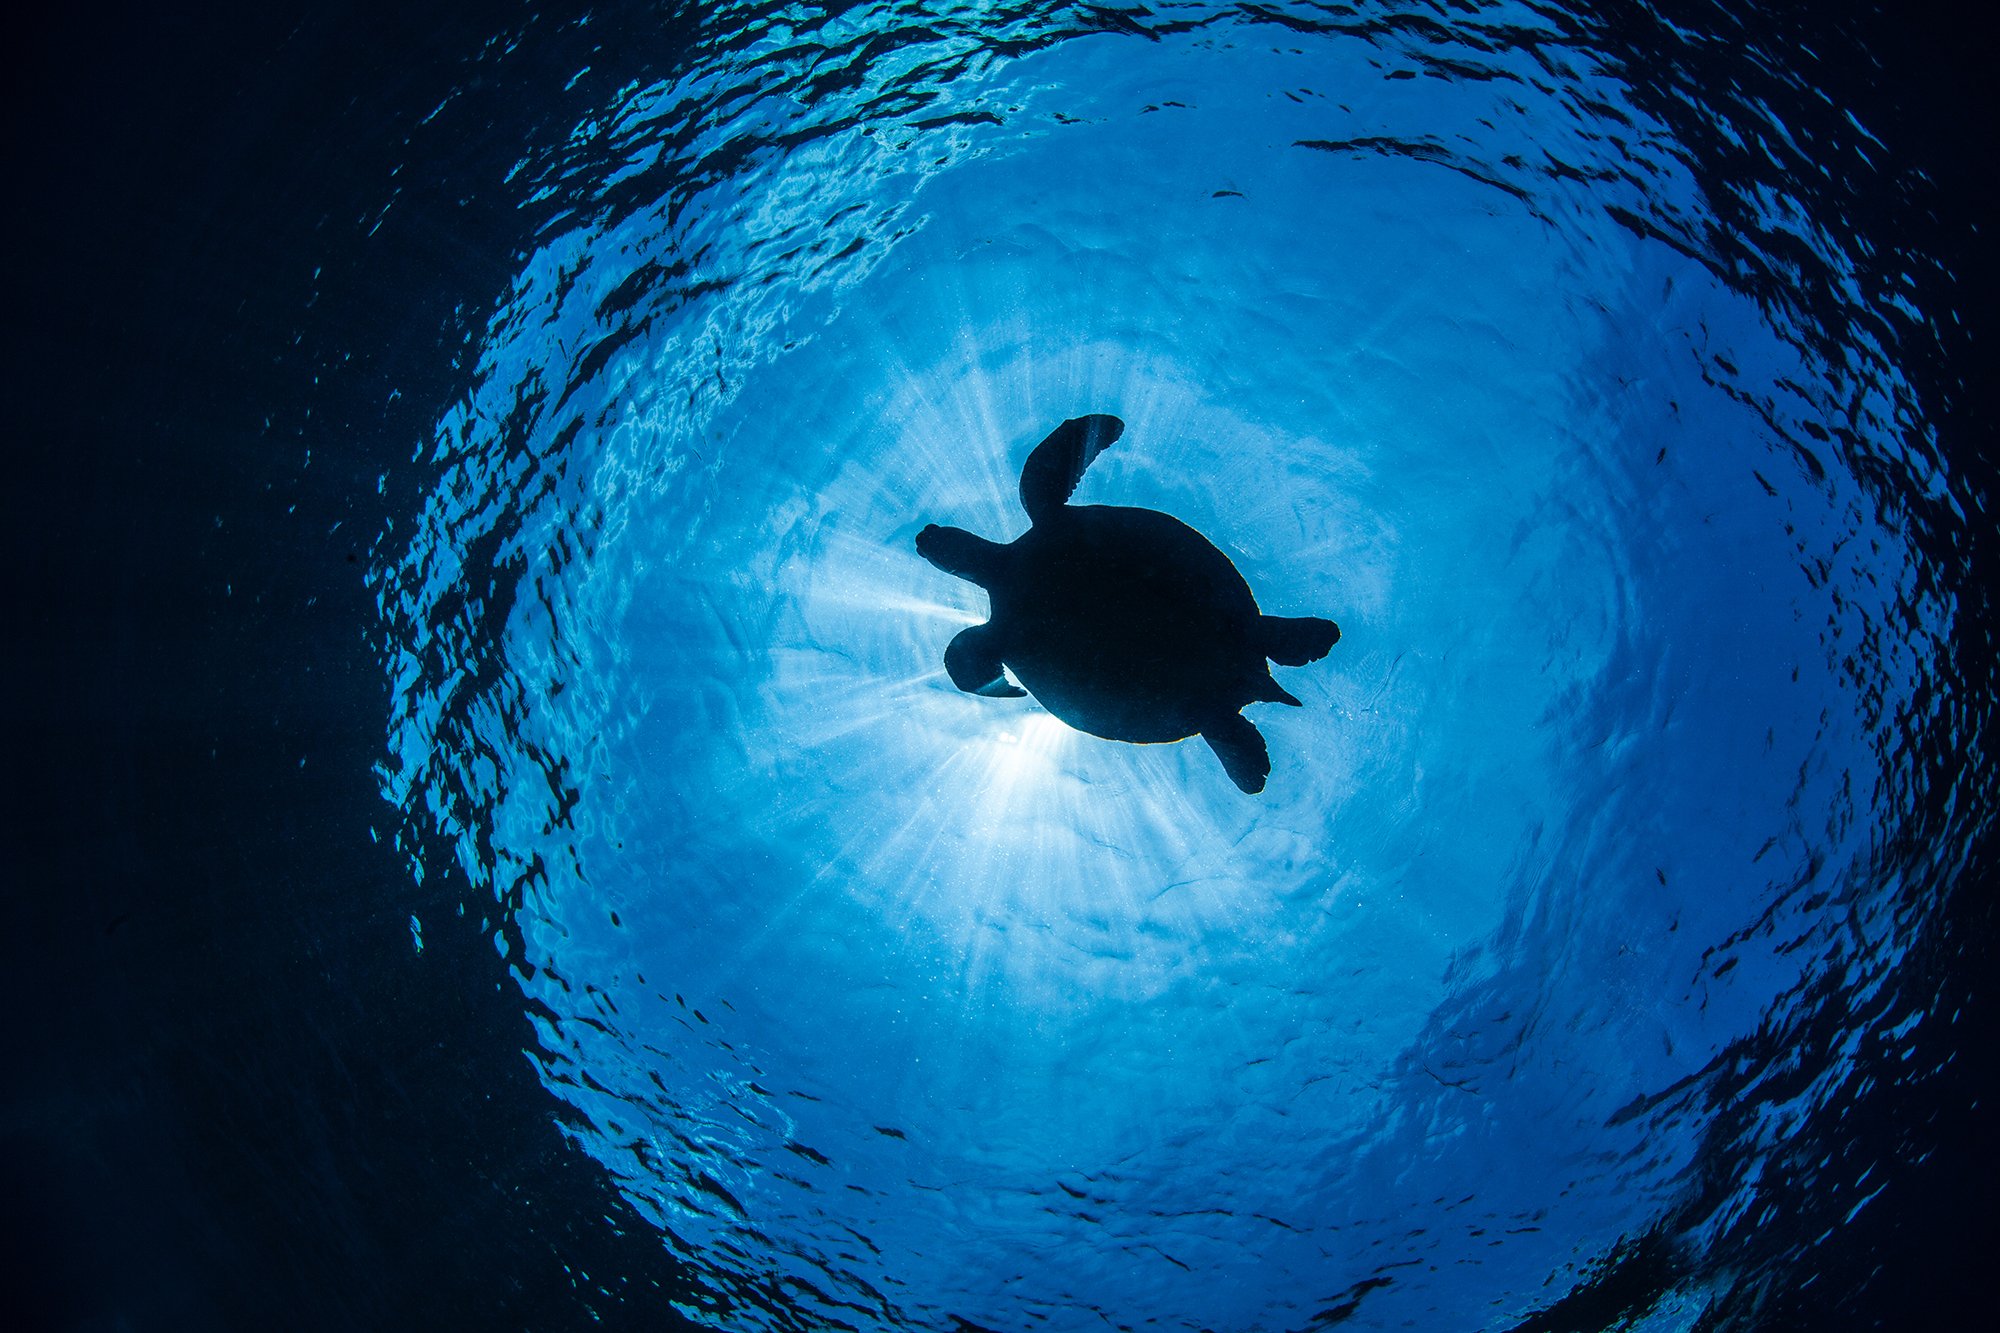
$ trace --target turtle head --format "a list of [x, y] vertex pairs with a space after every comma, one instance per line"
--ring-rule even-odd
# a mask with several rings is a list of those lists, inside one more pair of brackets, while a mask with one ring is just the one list
[[916, 535], [915, 542], [919, 554], [939, 569], [987, 588], [998, 572], [1005, 547], [960, 529], [929, 524]]

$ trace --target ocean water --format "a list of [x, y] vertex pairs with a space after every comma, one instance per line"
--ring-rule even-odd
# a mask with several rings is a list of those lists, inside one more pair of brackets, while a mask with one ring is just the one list
[[[459, 394], [416, 450], [430, 489], [374, 543], [370, 574], [392, 694], [379, 782], [418, 879], [449, 875], [515, 975], [538, 1038], [529, 1054], [566, 1127], [694, 1276], [676, 1311], [722, 1328], [1508, 1328], [1636, 1263], [1657, 1267], [1632, 1327], [1691, 1329], [1716, 1305], [1748, 1310], [1808, 1245], [1870, 1202], [1872, 1162], [1839, 1151], [1842, 1105], [1929, 1012], [1901, 970], [1993, 810], [1983, 751], [1992, 701], [1953, 692], [1959, 596], [1939, 558], [1986, 508], [1950, 471], [1906, 363], [1930, 354], [1943, 313], [1913, 301], [1925, 256], [1887, 250], [1841, 216], [1882, 148], [1864, 124], [1814, 96], [1810, 60], [1773, 42], [1757, 87], [1702, 87], [1705, 35], [1552, 4], [723, 6], [704, 13], [668, 74], [629, 84], [521, 158], [508, 182], [536, 223]], [[1335, 617], [1346, 637], [1323, 664], [1280, 674], [1306, 706], [1260, 714], [1276, 758], [1268, 792], [1244, 798], [1199, 744], [1131, 748], [1073, 731], [1034, 704], [959, 695], [941, 673], [943, 644], [986, 614], [982, 592], [927, 567], [910, 539], [933, 520], [1008, 539], [1026, 527], [1012, 488], [1026, 449], [1055, 422], [1094, 411], [1129, 423], [1077, 499], [1167, 509], [1228, 549], [1271, 613]], [[1812, 1196], [1783, 1236], [1766, 1230], [1773, 1189]]]
[[[437, 244], [398, 276], [411, 323], [325, 331], [307, 300], [289, 322], [330, 384], [361, 345], [392, 410], [310, 426], [298, 493], [359, 606], [367, 728], [345, 752], [362, 799], [334, 823], [394, 865], [365, 895], [367, 968], [420, 978], [453, 939], [485, 952], [496, 999], [435, 1044], [488, 1043], [533, 1076], [507, 1097], [614, 1201], [617, 1227], [673, 1276], [634, 1286], [550, 1244], [595, 1317], [720, 1330], [1752, 1330], [1847, 1261], [1841, 1243], [1930, 1140], [1900, 1112], [1959, 1060], [1955, 933], [1994, 819], [1989, 482], [1951, 426], [1971, 374], [1952, 354], [1978, 312], [1908, 218], [1932, 197], [1844, 96], [1868, 56], [1785, 10], [1478, 0], [1121, 5], [902, 1], [528, 13], [457, 41], [479, 57], [370, 133], [418, 146], [371, 188], [324, 207], [361, 244], [414, 208]], [[1268, 790], [1242, 795], [1200, 742], [1130, 747], [1072, 730], [1034, 702], [962, 695], [942, 672], [944, 644], [988, 613], [984, 593], [920, 559], [912, 537], [934, 521], [1006, 541], [1026, 529], [1015, 486], [1027, 450], [1061, 419], [1094, 411], [1127, 422], [1075, 499], [1169, 511], [1227, 550], [1269, 613], [1337, 619], [1344, 637], [1323, 662], [1277, 672], [1302, 708], [1251, 707], [1274, 757]], [[494, 85], [519, 102], [506, 143], [480, 136]], [[457, 328], [464, 355], [437, 372], [436, 325]], [[435, 123], [480, 151], [452, 174]], [[455, 215], [423, 172], [464, 187]]]

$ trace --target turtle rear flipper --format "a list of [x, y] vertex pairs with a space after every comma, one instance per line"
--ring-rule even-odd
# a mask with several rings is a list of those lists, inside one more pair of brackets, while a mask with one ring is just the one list
[[1206, 725], [1200, 734], [1217, 756], [1231, 780], [1246, 794], [1257, 794], [1263, 790], [1271, 768], [1267, 747], [1263, 737], [1253, 724], [1239, 714], [1229, 714]]
[[1332, 621], [1316, 617], [1293, 618], [1264, 615], [1259, 617], [1259, 636], [1265, 656], [1281, 665], [1299, 666], [1321, 659], [1340, 638], [1339, 627]]
[[1022, 470], [1019, 487], [1022, 504], [1031, 521], [1037, 523], [1066, 504], [1092, 460], [1122, 434], [1124, 426], [1119, 418], [1105, 414], [1093, 414], [1064, 421], [1033, 449]]
[[989, 624], [971, 627], [957, 634], [946, 647], [943, 664], [954, 684], [962, 691], [992, 697], [1022, 697], [1025, 691], [1007, 681], [1003, 673], [1000, 637]]

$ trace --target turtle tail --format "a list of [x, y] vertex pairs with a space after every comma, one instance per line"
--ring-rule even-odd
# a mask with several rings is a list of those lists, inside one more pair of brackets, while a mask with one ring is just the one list
[[1267, 669], [1260, 678], [1253, 679], [1250, 684], [1252, 702], [1270, 702], [1281, 703], [1296, 707], [1301, 706], [1300, 701], [1276, 682]]

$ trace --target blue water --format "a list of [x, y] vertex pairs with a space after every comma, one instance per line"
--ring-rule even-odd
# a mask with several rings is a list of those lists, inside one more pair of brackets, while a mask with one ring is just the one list
[[[695, 1276], [673, 1308], [717, 1328], [1513, 1328], [1651, 1244], [1672, 1257], [1629, 1316], [1650, 1333], [1755, 1305], [1881, 1188], [1843, 1136], [1842, 1110], [1932, 1015], [1904, 967], [1994, 807], [1982, 749], [1993, 702], [1951, 688], [1958, 606], [1938, 556], [1985, 503], [1944, 465], [1930, 408], [1906, 371], [1952, 314], [1915, 303], [1924, 258], [1853, 230], [1840, 205], [1869, 188], [1878, 141], [1813, 89], [1809, 60], [1774, 42], [1767, 89], [1695, 85], [1708, 34], [1627, 30], [1551, 3], [716, 7], [669, 78], [630, 85], [529, 151], [507, 181], [538, 227], [485, 331], [461, 398], [415, 449], [430, 493], [378, 537], [370, 572], [392, 702], [378, 778], [416, 880], [463, 882], [460, 906], [510, 964], [561, 1122]], [[1270, 613], [1336, 618], [1345, 637], [1322, 664], [1279, 673], [1303, 709], [1253, 708], [1274, 755], [1269, 791], [1245, 798], [1199, 743], [1133, 748], [1074, 732], [1029, 701], [963, 696], [942, 674], [943, 645], [986, 613], [983, 593], [926, 565], [911, 540], [927, 521], [1016, 536], [1019, 464], [1054, 423], [1091, 411], [1128, 423], [1076, 498], [1171, 511], [1228, 550]]]

